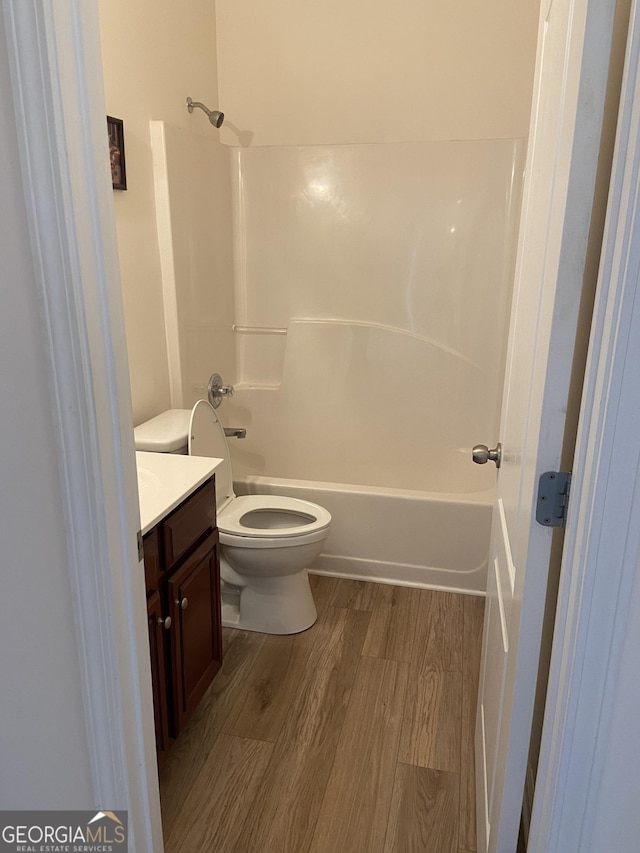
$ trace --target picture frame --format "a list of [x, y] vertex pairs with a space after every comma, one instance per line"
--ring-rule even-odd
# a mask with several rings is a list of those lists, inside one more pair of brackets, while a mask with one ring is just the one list
[[125, 162], [124, 133], [124, 127], [123, 120], [109, 116], [107, 116], [107, 126], [109, 142], [110, 163], [112, 179], [112, 185], [114, 190], [127, 190]]

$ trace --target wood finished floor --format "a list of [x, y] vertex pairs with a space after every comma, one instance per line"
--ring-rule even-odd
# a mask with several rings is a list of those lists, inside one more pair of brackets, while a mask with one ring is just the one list
[[224, 665], [187, 727], [174, 746], [161, 772], [160, 783], [166, 853], [379, 853], [466, 853], [476, 850], [473, 739], [484, 602], [481, 598], [317, 576], [310, 577], [318, 612], [318, 623], [302, 634], [285, 637], [224, 629]]

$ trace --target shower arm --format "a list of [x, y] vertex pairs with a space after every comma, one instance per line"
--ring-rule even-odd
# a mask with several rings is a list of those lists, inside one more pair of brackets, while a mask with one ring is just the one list
[[203, 103], [194, 101], [189, 97], [187, 97], [186, 102], [189, 113], [193, 113], [194, 108], [202, 109], [206, 114], [210, 122], [214, 127], [219, 128], [222, 124], [224, 120], [224, 113], [217, 110], [211, 110]]

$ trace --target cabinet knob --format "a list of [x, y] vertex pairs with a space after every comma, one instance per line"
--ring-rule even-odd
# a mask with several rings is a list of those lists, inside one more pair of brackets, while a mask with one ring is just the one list
[[172, 621], [171, 617], [167, 616], [165, 619], [158, 617], [158, 624], [161, 625], [167, 630], [171, 627]]
[[182, 610], [186, 610], [188, 606], [188, 598], [184, 596], [181, 600], [176, 598], [175, 602]]

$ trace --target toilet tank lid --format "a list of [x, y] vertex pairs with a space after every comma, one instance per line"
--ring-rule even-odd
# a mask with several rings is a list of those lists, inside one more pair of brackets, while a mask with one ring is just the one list
[[164, 412], [134, 428], [135, 450], [170, 453], [187, 446], [191, 409], [172, 409]]

